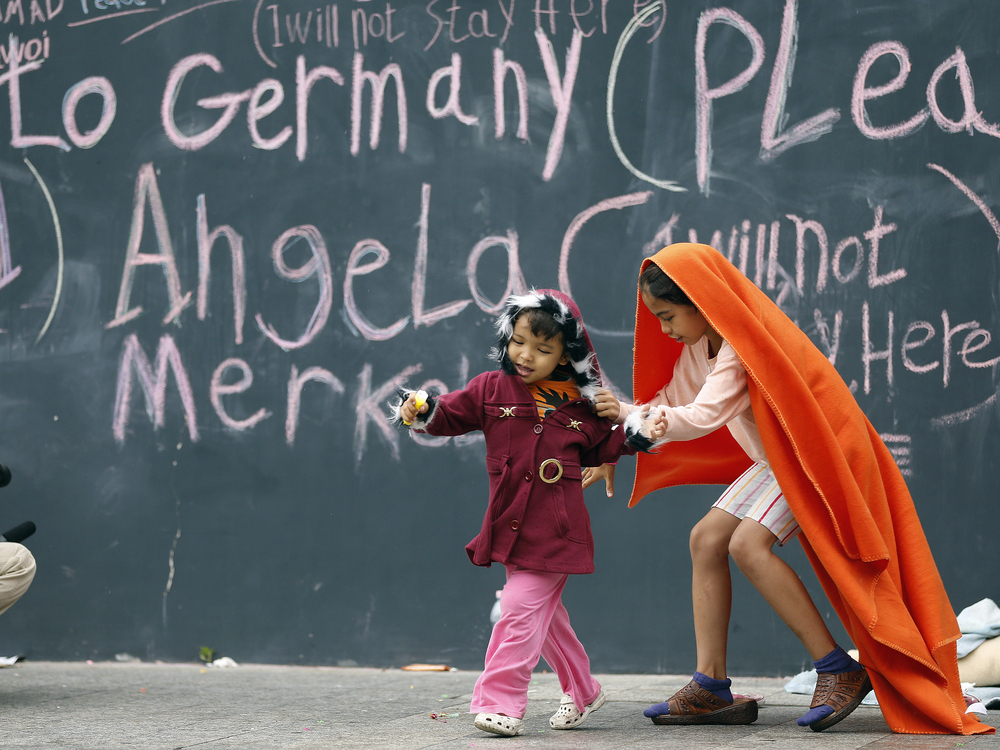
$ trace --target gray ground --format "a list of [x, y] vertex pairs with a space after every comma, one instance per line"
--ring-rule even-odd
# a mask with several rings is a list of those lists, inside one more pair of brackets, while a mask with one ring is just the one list
[[[820, 734], [794, 724], [811, 697], [784, 692], [785, 678], [736, 678], [733, 691], [766, 696], [756, 724], [738, 727], [675, 727], [654, 725], [641, 714], [642, 709], [669, 696], [691, 678], [665, 675], [598, 675], [608, 697], [606, 705], [575, 730], [552, 731], [547, 719], [557, 708], [561, 692], [553, 674], [537, 673], [531, 687], [525, 735], [514, 739], [490, 735], [475, 729], [467, 709], [477, 672], [414, 672], [372, 669], [242, 665], [232, 668], [213, 668], [198, 664], [23, 662], [0, 670], [0, 715], [4, 721], [0, 742], [4, 748], [62, 748], [104, 750], [112, 748], [230, 750], [289, 748], [546, 748], [551, 750], [625, 748], [802, 748], [892, 750], [960, 748], [966, 750], [1000, 748], [997, 735], [972, 737], [896, 735], [890, 732], [877, 708], [862, 706], [840, 724]], [[983, 720], [992, 726], [1000, 726], [1000, 711], [990, 711]]]

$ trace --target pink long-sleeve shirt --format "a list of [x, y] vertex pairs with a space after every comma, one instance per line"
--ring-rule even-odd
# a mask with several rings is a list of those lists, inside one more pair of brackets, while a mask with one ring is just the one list
[[[696, 344], [685, 346], [674, 367], [673, 378], [648, 402], [665, 420], [667, 428], [665, 436], [667, 440], [691, 440], [706, 435], [723, 426], [727, 426], [735, 439], [753, 461], [767, 464], [767, 459], [751, 407], [747, 384], [747, 373], [732, 347], [724, 340], [715, 358], [709, 358], [708, 337], [702, 337]], [[620, 401], [621, 411], [617, 422], [622, 423], [629, 414], [641, 406]]]

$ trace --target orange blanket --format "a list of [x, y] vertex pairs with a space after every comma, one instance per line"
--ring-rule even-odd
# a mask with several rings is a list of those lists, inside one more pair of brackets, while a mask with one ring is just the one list
[[[714, 329], [729, 342], [746, 368], [752, 408], [771, 467], [802, 530], [800, 539], [822, 585], [868, 669], [884, 716], [892, 730], [903, 733], [987, 733], [996, 731], [966, 712], [958, 675], [955, 643], [961, 634], [907, 488], [892, 457], [832, 364], [779, 308], [722, 255], [708, 246], [684, 243], [668, 246], [643, 263], [656, 262], [692, 299]], [[651, 491], [671, 485], [700, 483], [729, 484], [750, 461], [726, 430], [719, 430], [703, 439], [669, 443], [656, 455], [639, 454], [630, 508]], [[666, 336], [639, 298], [636, 315], [633, 394], [637, 402], [647, 401], [669, 380], [681, 345]]]

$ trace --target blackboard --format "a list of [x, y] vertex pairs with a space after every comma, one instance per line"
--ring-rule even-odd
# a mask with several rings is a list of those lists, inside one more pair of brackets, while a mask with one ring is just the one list
[[[507, 291], [559, 287], [577, 299], [612, 384], [629, 394], [636, 273], [643, 257], [672, 241], [694, 239], [716, 245], [782, 306], [834, 362], [905, 474], [955, 609], [997, 594], [994, 562], [1000, 555], [993, 519], [998, 475], [997, 382], [1000, 91], [998, 15], [984, 2], [632, 2], [621, 0], [207, 0], [0, 0], [0, 149], [0, 459], [14, 473], [0, 509], [9, 527], [31, 518], [39, 573], [27, 595], [0, 620], [0, 651], [48, 659], [197, 659], [201, 646], [246, 662], [396, 666], [415, 661], [479, 667], [503, 570], [473, 568], [462, 547], [479, 530], [487, 488], [482, 439], [414, 439], [389, 427], [386, 403], [398, 383], [448, 391], [488, 367], [494, 313]], [[587, 491], [597, 545], [596, 574], [571, 580], [564, 599], [597, 671], [690, 672], [694, 665], [686, 536], [721, 488], [663, 490], [626, 510], [632, 460], [624, 459], [613, 501], [596, 488]], [[757, 594], [737, 576], [729, 665], [735, 674], [793, 674], [809, 658]], [[799, 548], [783, 552], [834, 620]]]

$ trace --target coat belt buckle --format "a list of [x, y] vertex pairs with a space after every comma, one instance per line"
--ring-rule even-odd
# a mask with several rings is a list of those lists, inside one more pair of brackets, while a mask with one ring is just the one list
[[[557, 482], [563, 475], [563, 467], [560, 461], [554, 458], [550, 458], [542, 462], [539, 468], [539, 476], [543, 482], [550, 484]], [[556, 474], [551, 478], [545, 475], [546, 470], [550, 465], [554, 465], [556, 468]]]

